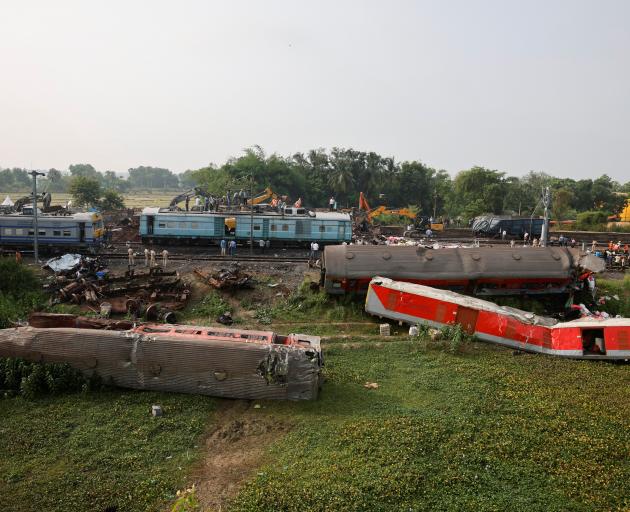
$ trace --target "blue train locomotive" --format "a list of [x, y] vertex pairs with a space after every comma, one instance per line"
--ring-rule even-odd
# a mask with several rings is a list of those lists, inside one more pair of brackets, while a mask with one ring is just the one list
[[275, 211], [257, 212], [252, 215], [246, 211], [230, 212], [171, 211], [165, 208], [144, 208], [140, 218], [140, 235], [144, 242], [189, 242], [227, 238], [239, 241], [248, 241], [253, 231], [253, 240], [268, 240], [276, 245], [298, 245], [315, 241], [325, 244], [335, 244], [351, 241], [352, 229], [350, 216], [344, 213], [312, 212], [304, 208], [285, 208], [279, 212]]
[[[38, 242], [42, 251], [67, 250], [72, 248], [83, 249], [99, 248], [103, 241], [104, 231], [103, 221], [100, 214], [93, 212], [86, 213], [56, 214], [38, 214]], [[21, 212], [0, 214], [0, 249], [29, 249], [33, 246], [34, 230], [32, 208], [24, 208]]]

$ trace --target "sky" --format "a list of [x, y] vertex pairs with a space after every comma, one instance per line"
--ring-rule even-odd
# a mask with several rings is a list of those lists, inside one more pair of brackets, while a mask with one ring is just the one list
[[630, 180], [630, 0], [500, 0], [368, 1], [198, 0], [18, 1], [0, 0], [0, 167], [66, 168], [73, 163], [90, 163], [100, 170], [122, 171], [142, 164], [166, 167], [177, 172], [222, 162], [254, 144], [285, 156], [315, 148], [350, 147], [404, 160], [417, 160], [452, 173], [478, 165], [520, 176], [533, 169], [564, 177], [587, 178], [605, 173], [622, 183]]

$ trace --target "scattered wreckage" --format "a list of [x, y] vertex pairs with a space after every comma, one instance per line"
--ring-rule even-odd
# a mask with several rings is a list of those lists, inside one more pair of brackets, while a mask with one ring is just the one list
[[237, 264], [233, 264], [230, 269], [220, 269], [216, 272], [210, 273], [205, 272], [199, 269], [194, 269], [194, 273], [198, 276], [205, 282], [216, 289], [223, 290], [228, 290], [240, 288], [252, 288], [254, 283], [251, 275], [241, 271]]
[[316, 399], [322, 382], [321, 370], [323, 363], [319, 337], [300, 334], [281, 335], [271, 331], [236, 330], [219, 327], [206, 327], [190, 325], [170, 325], [146, 323], [135, 325], [129, 322], [77, 317], [73, 315], [37, 314], [31, 318], [30, 325], [0, 330], [0, 357], [18, 357], [30, 361], [48, 363], [67, 363], [89, 376], [96, 374], [106, 383], [126, 388], [198, 394], [229, 398], [307, 400]]
[[607, 318], [585, 317], [567, 322], [559, 322], [552, 318], [544, 317], [510, 307], [503, 307], [487, 301], [462, 295], [449, 290], [443, 290], [421, 285], [396, 281], [381, 277], [374, 277], [370, 283], [365, 305], [366, 312], [376, 316], [414, 325], [426, 325], [439, 328], [447, 325], [458, 324], [468, 333], [488, 342], [524, 351], [581, 359], [630, 359], [630, 318]]
[[166, 271], [159, 267], [148, 268], [144, 271], [137, 271], [133, 268], [118, 276], [111, 275], [99, 258], [87, 258], [77, 254], [68, 254], [49, 260], [43, 267], [52, 270], [55, 274], [43, 288], [52, 294], [51, 303], [69, 303], [87, 307], [93, 311], [99, 311], [101, 315], [107, 317], [111, 314], [127, 314], [137, 318], [144, 317], [152, 321], [176, 322], [175, 311], [184, 308], [191, 294], [176, 271]]

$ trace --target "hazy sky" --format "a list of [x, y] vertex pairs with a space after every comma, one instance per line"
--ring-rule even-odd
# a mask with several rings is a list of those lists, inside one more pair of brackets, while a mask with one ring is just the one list
[[605, 172], [619, 181], [630, 181], [630, 1], [529, 0], [339, 1], [136, 1], [0, 0], [0, 167], [18, 166], [65, 169], [70, 163], [89, 162], [100, 170], [122, 170], [139, 165], [158, 165], [178, 171], [221, 162], [253, 144], [284, 155], [313, 148], [336, 146], [375, 151], [398, 160], [417, 159], [452, 173], [478, 164], [520, 175], [532, 169], [570, 177], [588, 177]]

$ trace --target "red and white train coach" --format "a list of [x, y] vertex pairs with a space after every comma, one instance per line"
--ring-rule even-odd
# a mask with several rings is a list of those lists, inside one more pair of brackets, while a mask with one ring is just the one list
[[630, 318], [597, 319], [588, 317], [562, 323], [554, 319], [508, 307], [503, 307], [481, 299], [466, 296], [447, 290], [441, 290], [421, 285], [395, 281], [387, 278], [375, 277], [370, 283], [365, 305], [366, 312], [377, 316], [413, 325], [423, 324], [438, 328], [451, 324], [460, 324], [465, 331], [485, 341], [521, 350], [565, 357], [587, 359], [630, 359]]

